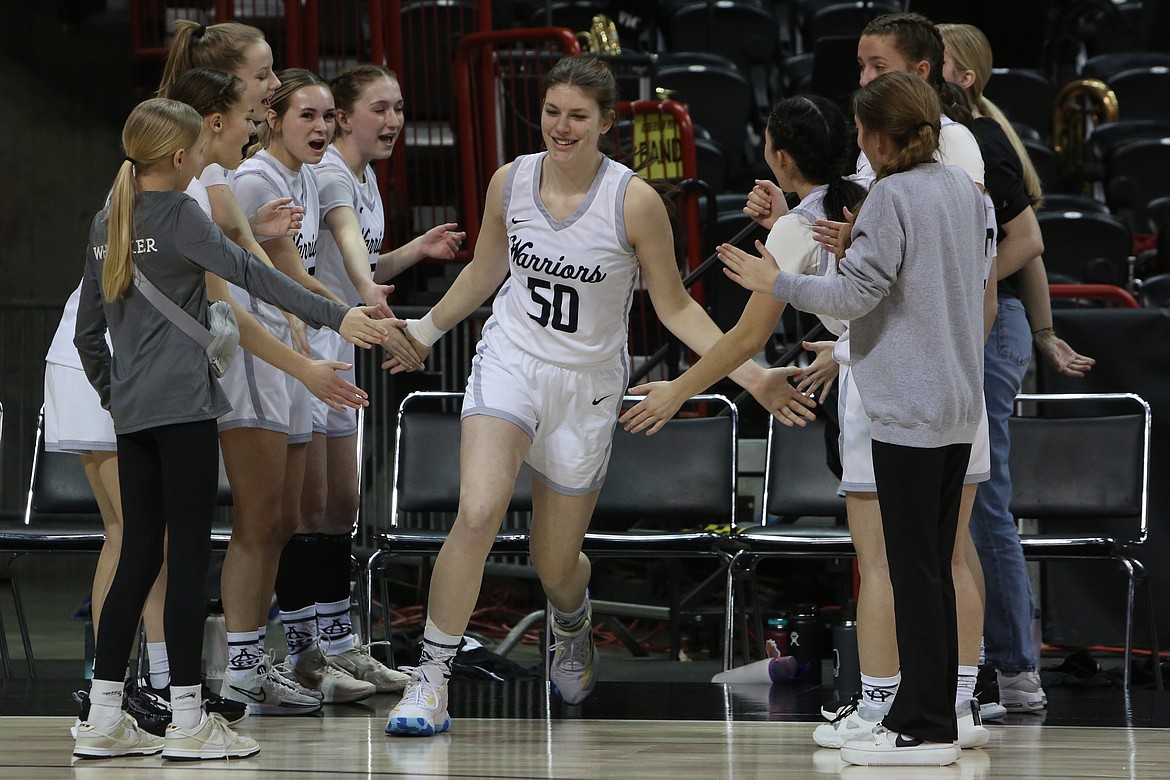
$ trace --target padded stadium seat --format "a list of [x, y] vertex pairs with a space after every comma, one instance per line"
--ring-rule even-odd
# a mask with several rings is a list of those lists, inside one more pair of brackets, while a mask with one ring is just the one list
[[811, 11], [803, 22], [801, 29], [805, 48], [810, 50], [821, 37], [836, 37], [859, 36], [866, 25], [876, 17], [901, 10], [903, 4], [887, 0], [857, 0], [853, 2], [838, 2], [822, 6]]
[[1137, 140], [1170, 137], [1170, 121], [1143, 119], [1145, 120], [1126, 120], [1107, 123], [1094, 128], [1089, 138], [1089, 142], [1097, 159], [1103, 163], [1107, 161], [1114, 151], [1124, 145]]
[[1106, 163], [1106, 193], [1111, 210], [1128, 222], [1134, 232], [1146, 232], [1148, 224], [1147, 204], [1167, 192], [1170, 180], [1170, 137], [1165, 138], [1140, 140], [1125, 144], [1115, 150]]
[[1053, 106], [1057, 91], [1056, 86], [1041, 71], [1019, 68], [994, 68], [985, 90], [985, 95], [1000, 107], [1009, 120], [1027, 125], [1038, 130], [1043, 138], [1049, 138], [1051, 131]]
[[1081, 70], [1081, 78], [1099, 79], [1108, 83], [1113, 77], [1122, 72], [1139, 68], [1147, 68], [1157, 66], [1165, 66], [1170, 67], [1170, 53], [1166, 52], [1144, 51], [1131, 51], [1127, 52], [1112, 52], [1097, 55], [1086, 60]]
[[1140, 289], [1140, 298], [1143, 306], [1150, 307], [1170, 307], [1170, 274], [1161, 274], [1144, 280]]
[[[608, 3], [589, 0], [557, 0], [546, 5], [534, 7], [527, 18], [527, 26], [533, 28], [552, 27], [566, 27], [576, 32], [589, 30], [595, 15], [606, 13]], [[551, 24], [548, 22], [551, 13]]]
[[836, 100], [844, 108], [847, 117], [852, 117], [852, 112], [848, 104], [852, 95], [858, 88], [858, 71], [856, 54], [859, 38], [855, 36], [830, 36], [819, 39], [814, 46], [812, 71], [808, 91]]
[[1044, 193], [1059, 192], [1064, 188], [1059, 161], [1055, 153], [1051, 147], [1044, 143], [1028, 139], [1022, 139], [1023, 145], [1039, 176]]
[[719, 0], [715, 2], [700, 1], [683, 4], [664, 16], [665, 37], [673, 51], [702, 51], [720, 54], [732, 60], [743, 75], [747, 77], [757, 116], [765, 115], [779, 89], [779, 56], [780, 46], [778, 22], [769, 10], [754, 4]]
[[1119, 115], [1122, 120], [1149, 119], [1170, 121], [1170, 67], [1160, 65], [1144, 68], [1140, 68], [1124, 71], [1111, 77], [1107, 83], [1117, 96]]
[[740, 72], [719, 66], [697, 65], [673, 65], [659, 68], [656, 86], [674, 90], [676, 99], [686, 104], [693, 122], [704, 127], [722, 150], [727, 161], [728, 174], [733, 177], [738, 176], [745, 163], [745, 147], [748, 127], [752, 120], [754, 103], [750, 85]]
[[1090, 196], [1057, 193], [1051, 194], [1046, 193], [1040, 210], [1056, 212], [1073, 211], [1085, 213], [1092, 213], [1109, 214], [1109, 208], [1106, 203]]
[[1051, 276], [1064, 276], [1081, 283], [1104, 284], [1126, 287], [1130, 276], [1132, 241], [1130, 232], [1118, 219], [1106, 214], [1074, 212], [1041, 212], [1038, 216], [1045, 248], [1045, 264]]

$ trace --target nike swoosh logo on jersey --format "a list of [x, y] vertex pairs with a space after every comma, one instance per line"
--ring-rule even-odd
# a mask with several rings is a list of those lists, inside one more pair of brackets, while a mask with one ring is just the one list
[[263, 688], [251, 689], [241, 688], [232, 684], [230, 689], [242, 694], [257, 703], [264, 703], [266, 699], [266, 692]]
[[610, 394], [593, 400], [591, 404], [595, 406], [599, 404], [603, 401], [612, 396], [614, 394]]
[[532, 220], [531, 218], [527, 219], [523, 219], [511, 218], [511, 222], [513, 225], [518, 224], [525, 223]]

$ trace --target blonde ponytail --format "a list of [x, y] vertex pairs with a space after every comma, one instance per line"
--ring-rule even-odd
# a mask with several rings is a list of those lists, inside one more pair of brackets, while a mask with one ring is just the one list
[[163, 98], [152, 98], [136, 106], [127, 119], [122, 132], [122, 143], [126, 156], [114, 179], [107, 216], [107, 245], [102, 277], [103, 298], [110, 302], [120, 299], [130, 285], [133, 267], [131, 247], [134, 240], [134, 216], [138, 198], [137, 176], [157, 163], [170, 160], [176, 152], [193, 148], [202, 134], [202, 119], [193, 108], [183, 103]]
[[137, 190], [134, 180], [134, 163], [126, 159], [119, 169], [112, 187], [107, 224], [108, 242], [102, 277], [102, 288], [104, 300], [111, 302], [120, 299], [130, 284], [132, 268], [130, 246], [133, 239], [133, 227], [134, 210], [137, 199]]

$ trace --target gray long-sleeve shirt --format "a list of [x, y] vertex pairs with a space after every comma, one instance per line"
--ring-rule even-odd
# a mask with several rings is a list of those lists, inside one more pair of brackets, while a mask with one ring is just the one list
[[[230, 405], [210, 369], [204, 349], [174, 325], [131, 284], [120, 299], [108, 303], [102, 299], [101, 280], [107, 244], [107, 215], [104, 210], [93, 219], [87, 251], [74, 340], [86, 374], [113, 418], [116, 433], [122, 434], [164, 425], [213, 419], [230, 410]], [[206, 327], [208, 305], [204, 277], [207, 270], [296, 315], [315, 327], [339, 328], [347, 310], [342, 306], [312, 293], [228, 240], [190, 196], [174, 191], [140, 193], [135, 210], [135, 229], [131, 249], [136, 266], [165, 294]], [[112, 358], [103, 336], [108, 328], [115, 349]]]
[[850, 321], [853, 373], [875, 440], [911, 447], [930, 448], [973, 441], [983, 410], [983, 298], [986, 272], [993, 246], [984, 199], [967, 174], [957, 167], [930, 163], [877, 181], [867, 197], [852, 231], [853, 240], [836, 273], [825, 276], [798, 276], [781, 273], [774, 286], [773, 295], [801, 309]]

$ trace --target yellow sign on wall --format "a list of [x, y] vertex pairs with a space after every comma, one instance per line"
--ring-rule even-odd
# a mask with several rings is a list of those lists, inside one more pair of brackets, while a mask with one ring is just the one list
[[681, 139], [673, 117], [665, 113], [646, 113], [633, 115], [633, 168], [645, 177], [655, 179], [684, 179]]

